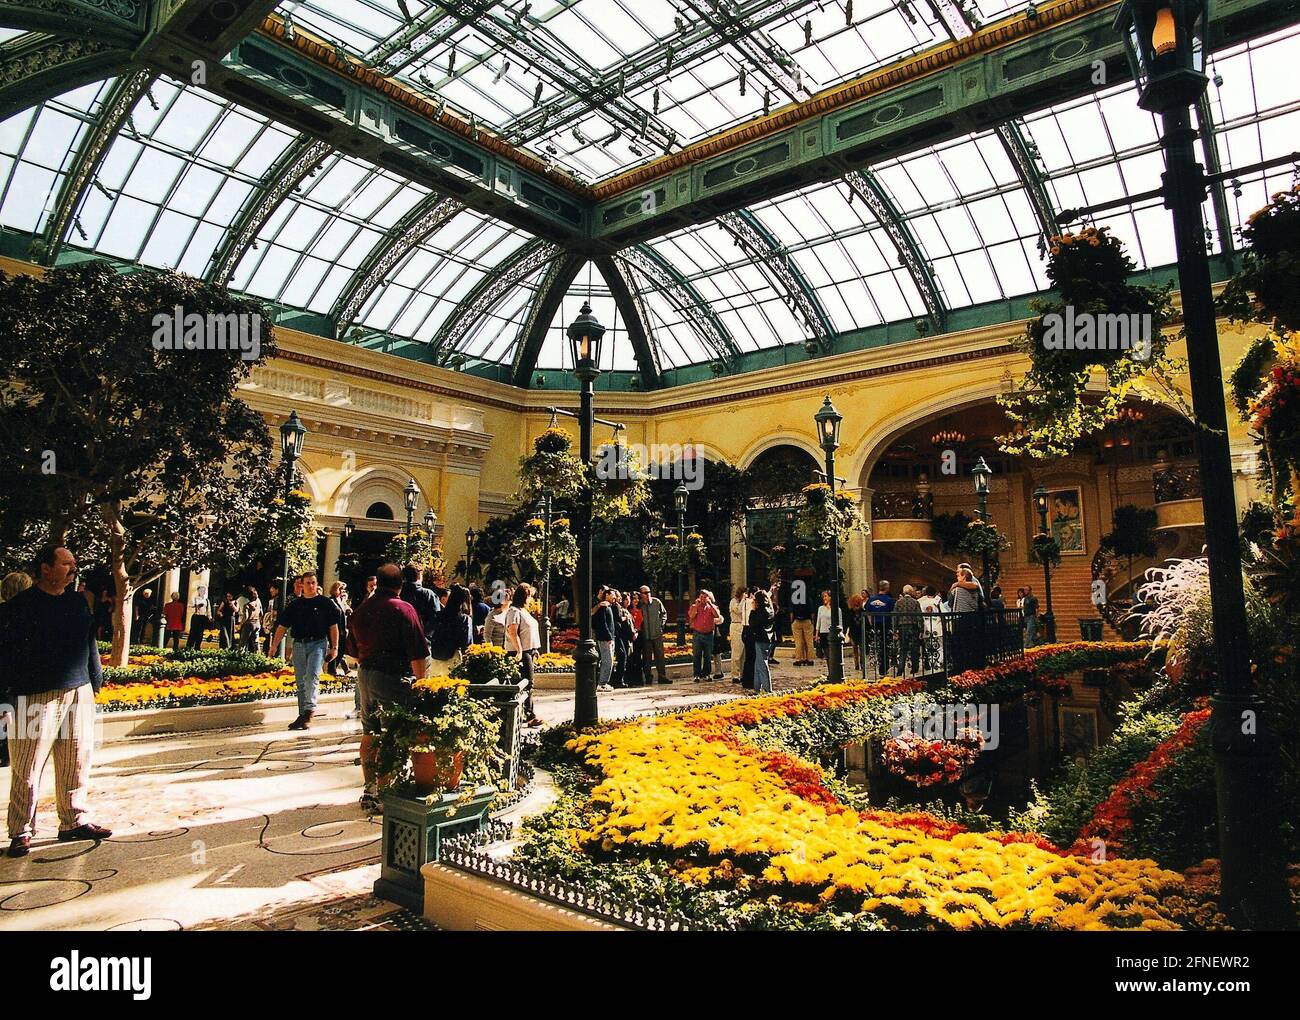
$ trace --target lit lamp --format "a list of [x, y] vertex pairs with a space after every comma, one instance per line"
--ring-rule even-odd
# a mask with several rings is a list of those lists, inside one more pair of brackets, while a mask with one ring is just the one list
[[410, 538], [414, 511], [418, 502], [419, 491], [413, 478], [410, 478], [404, 490], [404, 501], [406, 512], [405, 547], [404, 560], [409, 562], [411, 545]]
[[[828, 680], [833, 683], [843, 681], [840, 604], [842, 591], [839, 579], [839, 557], [838, 534], [833, 531], [830, 537], [831, 614], [827, 653]], [[825, 472], [831, 491], [829, 497], [834, 504], [836, 484], [834, 457], [840, 443], [840, 433], [843, 416], [835, 409], [828, 394], [823, 404], [814, 417], [820, 444], [825, 454]]]
[[[1056, 641], [1056, 633], [1052, 599], [1050, 564], [1045, 555], [1043, 559], [1044, 581], [1045, 615], [1043, 620], [1046, 639], [1050, 644]], [[1048, 527], [1049, 498], [1047, 488], [1040, 486], [1034, 490], [1033, 497], [1040, 525], [1039, 539], [1044, 543], [1051, 537]]]
[[1239, 534], [1216, 323], [1202, 217], [1207, 182], [1196, 155], [1189, 107], [1204, 95], [1208, 0], [1125, 0], [1115, 21], [1137, 84], [1139, 107], [1161, 115], [1166, 170], [1162, 178], [1165, 204], [1173, 222], [1193, 410], [1200, 427], [1197, 441], [1217, 674], [1209, 731], [1215, 759], [1221, 867], [1221, 907], [1234, 926], [1247, 928], [1292, 926], [1283, 870], [1267, 826], [1272, 813], [1267, 807], [1273, 741], [1264, 731], [1267, 715], [1254, 685], [1239, 550]]
[[426, 512], [423, 519], [424, 527], [431, 541], [437, 521], [437, 516], [434, 510], [430, 507]]
[[[686, 539], [686, 515], [689, 493], [682, 481], [674, 490], [674, 500], [678, 515], [678, 531], [679, 549], [684, 552]], [[686, 616], [684, 583], [685, 579], [685, 556], [679, 569], [677, 581], [678, 635], [678, 645], [685, 645]]]
[[[296, 461], [300, 458], [304, 445], [307, 430], [295, 410], [291, 410], [290, 416], [280, 427], [281, 452], [284, 471], [284, 498], [287, 505], [296, 474]], [[279, 620], [287, 598], [289, 566], [289, 552], [287, 546], [283, 553], [280, 590], [276, 602], [276, 619]], [[277, 647], [276, 654], [282, 656], [284, 646], [283, 642]]]
[[353, 520], [350, 517], [346, 522], [343, 528], [343, 533], [345, 540], [349, 540], [355, 531], [356, 526]]
[[[578, 500], [574, 514], [575, 536], [578, 545], [576, 614], [579, 625], [579, 640], [575, 650], [575, 693], [574, 728], [593, 727], [599, 720], [596, 675], [597, 649], [591, 635], [592, 582], [591, 509], [589, 496]], [[600, 374], [600, 345], [606, 329], [594, 318], [589, 302], [584, 301], [578, 316], [567, 328], [576, 378], [580, 381], [580, 458], [584, 472], [590, 473], [594, 419], [594, 382]]]

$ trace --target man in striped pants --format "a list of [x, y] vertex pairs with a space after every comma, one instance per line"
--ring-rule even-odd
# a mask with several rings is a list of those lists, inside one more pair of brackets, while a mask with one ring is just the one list
[[43, 548], [35, 565], [36, 584], [0, 606], [0, 636], [10, 688], [16, 697], [12, 729], [8, 735], [11, 761], [11, 789], [7, 820], [10, 838], [9, 857], [27, 856], [34, 831], [36, 800], [45, 763], [53, 752], [60, 841], [100, 840], [112, 835], [110, 830], [86, 821], [86, 799], [94, 732], [94, 695], [103, 680], [93, 620], [86, 601], [71, 584], [76, 568], [74, 556], [63, 546]]

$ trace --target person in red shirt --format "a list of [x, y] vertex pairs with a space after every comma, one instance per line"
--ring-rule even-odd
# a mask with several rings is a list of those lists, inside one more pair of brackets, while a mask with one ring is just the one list
[[348, 633], [349, 652], [358, 660], [357, 685], [360, 695], [360, 712], [363, 730], [361, 749], [364, 791], [359, 804], [370, 815], [383, 811], [378, 795], [377, 757], [378, 744], [374, 729], [374, 712], [387, 705], [408, 703], [413, 679], [424, 678], [429, 648], [416, 607], [401, 599], [402, 575], [398, 565], [389, 563], [378, 568], [375, 593], [354, 610]]
[[[688, 619], [691, 627], [694, 668], [694, 678], [697, 683], [710, 679], [713, 647], [716, 627], [723, 622], [723, 618], [714, 601], [712, 593], [706, 589], [701, 589], [697, 598], [688, 610]], [[722, 678], [720, 672], [716, 678]]]
[[181, 600], [179, 592], [174, 592], [169, 602], [164, 606], [165, 633], [164, 648], [169, 641], [176, 652], [180, 652], [180, 642], [184, 626], [185, 606]]

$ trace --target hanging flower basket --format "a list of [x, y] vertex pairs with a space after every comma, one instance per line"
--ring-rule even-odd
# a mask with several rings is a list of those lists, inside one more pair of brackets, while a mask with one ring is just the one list
[[1010, 541], [991, 523], [987, 523], [981, 520], [973, 520], [968, 524], [966, 534], [958, 545], [959, 551], [973, 557], [988, 556], [991, 561], [996, 561], [1000, 553], [1010, 547]]
[[1288, 190], [1273, 194], [1267, 205], [1250, 215], [1240, 234], [1246, 249], [1242, 258], [1242, 268], [1227, 285], [1220, 298], [1220, 306], [1236, 321], [1257, 321], [1277, 325], [1291, 331], [1300, 331], [1300, 183]]
[[572, 576], [577, 566], [578, 550], [576, 539], [570, 528], [568, 518], [558, 518], [552, 521], [549, 544], [546, 537], [544, 521], [540, 518], [531, 518], [524, 523], [520, 532], [512, 544], [511, 551], [516, 561], [529, 567], [533, 573], [540, 575], [546, 571], [548, 558], [550, 570], [562, 577]]
[[827, 483], [812, 483], [801, 490], [804, 502], [797, 514], [795, 530], [796, 536], [818, 549], [828, 545], [834, 536], [842, 545], [853, 533], [865, 533], [866, 525], [862, 518], [858, 498], [852, 493], [843, 490], [833, 493]]

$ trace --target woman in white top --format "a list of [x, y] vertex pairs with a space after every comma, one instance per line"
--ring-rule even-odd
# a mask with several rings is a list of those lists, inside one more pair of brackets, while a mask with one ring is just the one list
[[527, 717], [526, 725], [530, 727], [542, 726], [542, 722], [535, 714], [532, 695], [534, 683], [534, 660], [540, 649], [540, 630], [537, 621], [528, 610], [527, 603], [533, 592], [532, 586], [521, 582], [515, 589], [509, 608], [505, 611], [506, 650], [519, 657], [522, 677], [527, 682], [525, 709]]
[[734, 597], [730, 602], [728, 618], [731, 659], [732, 680], [737, 683], [742, 679], [745, 647], [744, 649], [743, 630], [748, 621], [751, 603], [744, 585], [736, 587]]
[[942, 615], [950, 611], [943, 599], [938, 596], [936, 588], [932, 585], [925, 587], [925, 593], [917, 599], [924, 617], [922, 652], [923, 672], [931, 672], [942, 667], [944, 659], [943, 652], [943, 626]]
[[829, 634], [831, 626], [831, 593], [823, 590], [822, 597], [822, 603], [817, 609], [815, 621], [815, 629], [818, 647], [823, 658], [828, 654]]

